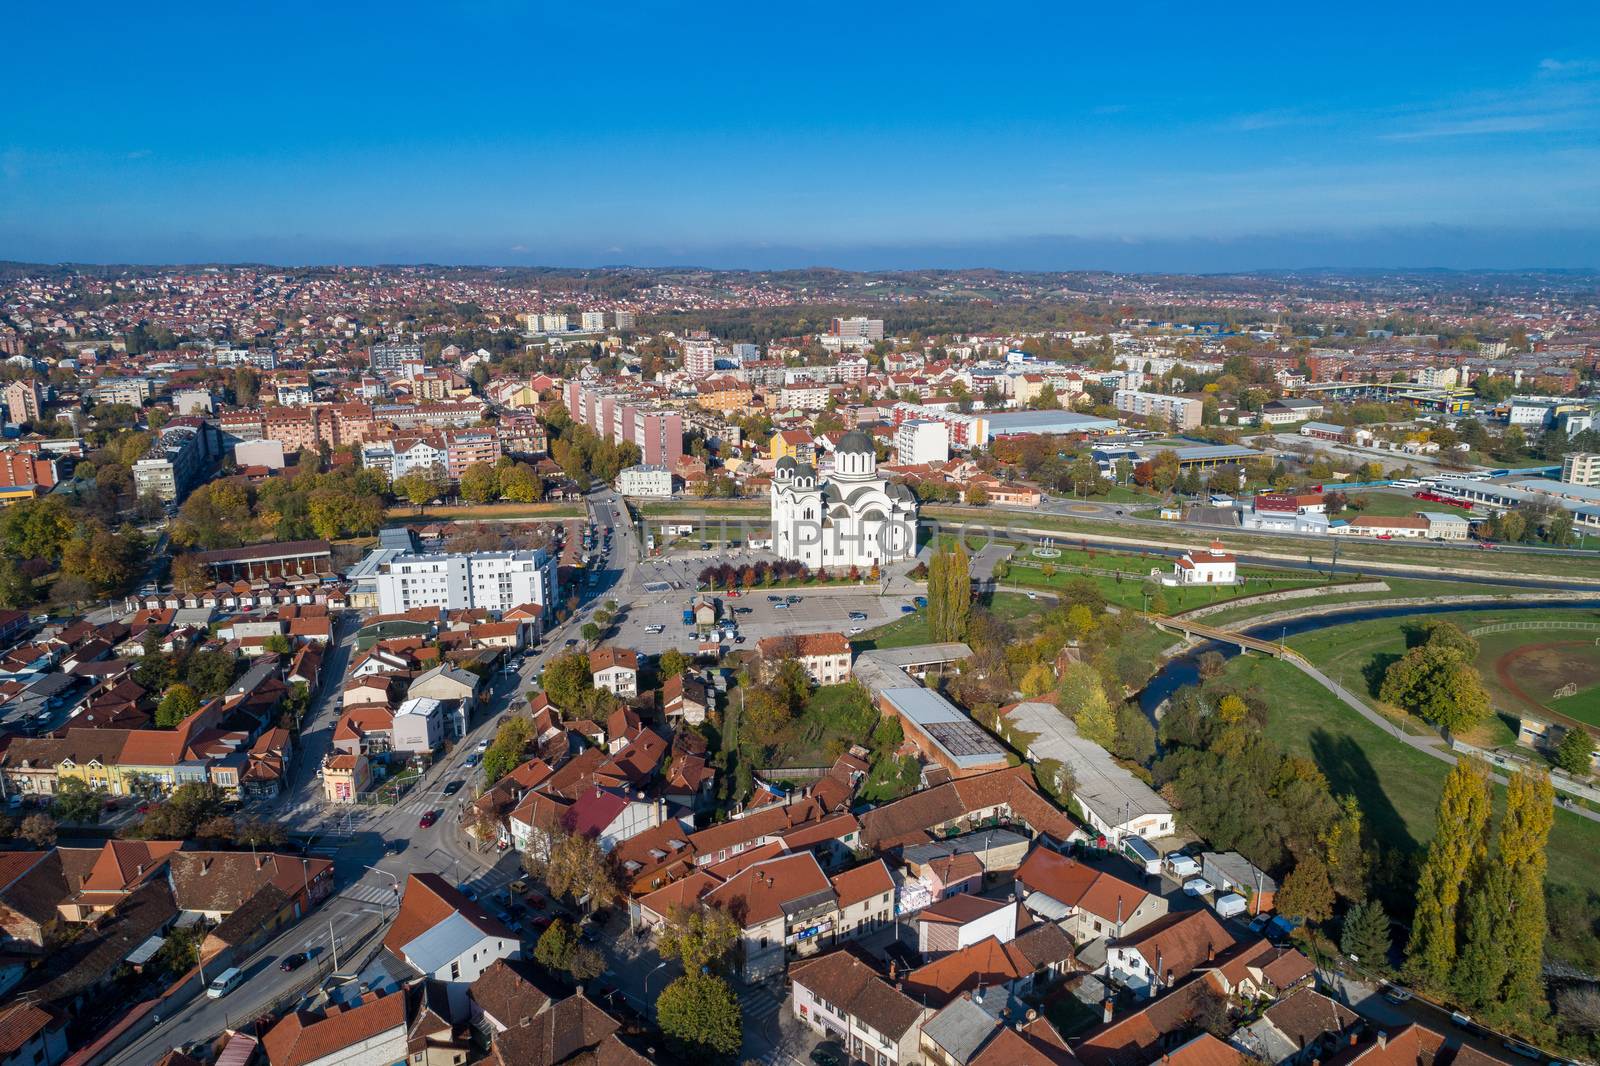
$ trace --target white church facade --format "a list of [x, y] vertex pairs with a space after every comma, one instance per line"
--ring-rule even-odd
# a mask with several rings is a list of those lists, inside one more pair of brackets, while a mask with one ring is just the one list
[[821, 480], [813, 467], [786, 456], [776, 463], [771, 491], [772, 549], [781, 558], [799, 561], [814, 569], [863, 568], [911, 558], [916, 552], [917, 503], [909, 489], [878, 476], [875, 451], [870, 437], [856, 429], [843, 436], [835, 450], [832, 476]]

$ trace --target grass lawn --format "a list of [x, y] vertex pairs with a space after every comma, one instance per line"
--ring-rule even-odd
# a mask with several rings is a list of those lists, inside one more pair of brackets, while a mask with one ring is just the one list
[[1583, 722], [1600, 727], [1600, 686], [1595, 686], [1585, 690], [1581, 690], [1573, 696], [1552, 700], [1550, 706], [1564, 714]]
[[[1241, 656], [1229, 661], [1225, 676], [1238, 683], [1253, 685], [1270, 696], [1272, 706], [1266, 735], [1287, 750], [1314, 758], [1336, 792], [1354, 794], [1360, 803], [1369, 828], [1382, 840], [1416, 850], [1426, 846], [1434, 833], [1437, 802], [1450, 765], [1404, 745], [1355, 713], [1308, 677], [1288, 664], [1259, 656]], [[1600, 851], [1600, 825], [1567, 811], [1557, 810], [1548, 848], [1550, 880], [1600, 892], [1600, 866], [1593, 859]], [[1497, 810], [1503, 809], [1504, 789], [1496, 787]]]
[[[1491, 571], [1500, 576], [1571, 577], [1580, 570], [1593, 567], [1568, 557], [1536, 555], [1508, 552], [1493, 556], [1471, 546], [1420, 547], [1391, 542], [1367, 542], [1359, 538], [1344, 538], [1339, 545], [1340, 561], [1348, 565], [1371, 562], [1424, 567], [1432, 570], [1455, 568]], [[989, 525], [1013, 524], [1020, 528], [1044, 530], [1066, 535], [1093, 534], [1179, 548], [1193, 547], [1196, 537], [1192, 530], [1165, 530], [1143, 523], [1080, 519], [1050, 514], [1005, 514], [1000, 520], [976, 510], [929, 504], [921, 510], [924, 518]], [[1245, 553], [1272, 553], [1299, 559], [1308, 555], [1319, 562], [1331, 558], [1334, 544], [1323, 542], [1304, 544], [1259, 534], [1228, 530], [1223, 533], [1228, 548]]]
[[[1444, 617], [1469, 630], [1502, 622], [1546, 619], [1600, 620], [1600, 611], [1508, 607], [1505, 611], [1487, 610], [1460, 615], [1434, 615], [1421, 610], [1416, 614], [1350, 623], [1290, 638], [1289, 645], [1343, 685], [1404, 728], [1420, 734], [1429, 729], [1423, 722], [1378, 703], [1377, 695], [1385, 669], [1406, 651], [1408, 630], [1422, 625], [1432, 618]], [[1534, 630], [1487, 635], [1479, 640], [1484, 652], [1477, 663], [1498, 714], [1465, 739], [1472, 743], [1490, 747], [1515, 744], [1515, 717], [1522, 708], [1498, 683], [1494, 676], [1494, 662], [1511, 647], [1560, 640], [1574, 635], [1574, 631]]]
[[1252, 618], [1298, 608], [1341, 604], [1380, 603], [1397, 599], [1470, 595], [1513, 596], [1517, 591], [1504, 586], [1385, 576], [1377, 579], [1388, 585], [1387, 590], [1341, 592], [1338, 585], [1330, 585], [1319, 595], [1292, 600], [1225, 609], [1206, 616], [1203, 621], [1220, 626], [1247, 625]]
[[[1480, 651], [1477, 665], [1496, 707], [1515, 713], [1526, 709], [1540, 714], [1546, 707], [1569, 713], [1568, 706], [1579, 712], [1572, 716], [1600, 725], [1594, 716], [1600, 712], [1600, 650], [1593, 632], [1552, 629], [1485, 634], [1479, 637]], [[1575, 695], [1557, 700], [1554, 694], [1570, 683], [1578, 687]], [[1575, 619], [1600, 621], [1600, 612], [1570, 612]], [[1521, 651], [1509, 660], [1504, 657]]]
[[1449, 512], [1455, 510], [1447, 505], [1422, 501], [1405, 494], [1367, 490], [1351, 490], [1346, 494], [1353, 499], [1362, 496], [1367, 502], [1367, 506], [1359, 510], [1348, 508], [1336, 517], [1348, 520], [1358, 515], [1368, 515], [1410, 517], [1420, 510], [1435, 510]]
[[[1504, 622], [1554, 618], [1595, 619], [1600, 613], [1543, 608], [1518, 609], [1509, 604], [1505, 611], [1487, 610], [1464, 615], [1437, 615], [1421, 610], [1416, 614], [1350, 623], [1290, 638], [1289, 645], [1398, 726], [1419, 736], [1434, 732], [1425, 722], [1380, 702], [1377, 696], [1386, 668], [1406, 652], [1408, 630], [1422, 625], [1432, 618], [1442, 617], [1468, 629]], [[1462, 739], [1479, 746], [1490, 748], [1515, 746], [1520, 703], [1513, 704], [1505, 692], [1493, 683], [1493, 663], [1498, 653], [1478, 662], [1497, 713]], [[1559, 638], [1562, 630], [1534, 631], [1503, 634], [1517, 643], [1536, 643]]]
[[[864, 632], [851, 642], [855, 653], [881, 648], [891, 648], [913, 646], [932, 642], [925, 608]], [[1001, 592], [975, 602], [983, 603], [1000, 618], [1013, 622], [1020, 622], [1028, 618], [1041, 616], [1052, 605], [1030, 600], [1021, 593]]]
[[848, 684], [817, 687], [774, 751], [770, 764], [779, 767], [809, 767], [830, 765], [837, 754], [853, 744], [871, 745], [871, 734], [880, 715], [869, 702], [864, 708], [852, 706], [854, 687]]

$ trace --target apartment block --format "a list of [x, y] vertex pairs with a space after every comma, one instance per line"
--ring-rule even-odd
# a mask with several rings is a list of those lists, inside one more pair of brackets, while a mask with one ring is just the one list
[[1120, 388], [1113, 394], [1113, 405], [1119, 412], [1164, 420], [1179, 429], [1188, 429], [1198, 427], [1202, 420], [1203, 405], [1200, 400]]
[[500, 613], [528, 603], [549, 611], [554, 606], [557, 589], [556, 560], [542, 550], [439, 554], [403, 553], [381, 567], [376, 577], [379, 611], [386, 614], [397, 614], [419, 607], [459, 610], [481, 609]]

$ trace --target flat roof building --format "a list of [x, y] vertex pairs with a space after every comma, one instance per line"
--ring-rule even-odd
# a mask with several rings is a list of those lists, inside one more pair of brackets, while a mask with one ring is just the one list
[[879, 695], [880, 711], [899, 718], [906, 735], [928, 759], [941, 765], [957, 778], [969, 776], [1003, 768], [1007, 765], [1006, 750], [995, 738], [947, 699], [935, 692], [921, 687], [884, 689]]

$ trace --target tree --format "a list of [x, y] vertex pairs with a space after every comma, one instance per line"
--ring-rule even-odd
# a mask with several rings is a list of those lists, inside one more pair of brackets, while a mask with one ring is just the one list
[[1577, 726], [1568, 728], [1555, 752], [1555, 761], [1560, 768], [1576, 776], [1585, 776], [1590, 772], [1595, 745], [1594, 740], [1587, 730]]
[[1554, 788], [1547, 773], [1532, 768], [1520, 770], [1509, 778], [1505, 814], [1497, 837], [1498, 867], [1507, 879], [1508, 921], [1494, 928], [1493, 937], [1507, 952], [1505, 980], [1499, 996], [1507, 1019], [1530, 1019], [1541, 1026], [1549, 1010], [1541, 978], [1547, 923], [1544, 884], [1548, 862], [1546, 848], [1554, 817]]
[[1452, 733], [1463, 733], [1477, 725], [1491, 711], [1489, 698], [1475, 669], [1450, 639], [1435, 643], [1432, 639], [1427, 643], [1411, 648], [1385, 671], [1379, 694], [1381, 699], [1418, 715]]
[[1118, 757], [1143, 765], [1148, 763], [1156, 753], [1156, 729], [1136, 703], [1129, 701], [1118, 705], [1115, 716], [1116, 734], [1111, 750]]
[[1360, 962], [1365, 968], [1382, 973], [1388, 969], [1388, 954], [1392, 945], [1389, 930], [1389, 918], [1380, 903], [1372, 901], [1355, 905], [1348, 910], [1344, 918], [1341, 931], [1340, 948], [1345, 954]]
[[529, 742], [532, 738], [532, 723], [529, 718], [519, 715], [514, 715], [498, 726], [494, 740], [484, 754], [482, 762], [485, 787], [492, 785], [522, 763]]
[[500, 472], [500, 488], [503, 497], [513, 502], [526, 503], [538, 502], [542, 494], [542, 485], [534, 470], [526, 464], [519, 463]]
[[592, 676], [587, 655], [575, 651], [555, 658], [546, 666], [542, 679], [544, 689], [550, 700], [559, 708], [565, 711], [575, 710], [580, 703], [586, 691], [592, 688]]
[[688, 655], [675, 648], [670, 648], [660, 654], [657, 665], [658, 676], [663, 679], [680, 675], [689, 668], [691, 661]]
[[738, 1053], [742, 1043], [742, 1012], [738, 1001], [728, 984], [721, 978], [711, 974], [691, 973], [672, 981], [663, 991], [656, 1004], [657, 1021], [663, 1033], [682, 1047], [680, 1053], [686, 1057], [696, 1054], [730, 1059]]
[[1319, 923], [1331, 917], [1334, 900], [1334, 893], [1325, 863], [1317, 856], [1312, 855], [1301, 859], [1285, 879], [1275, 898], [1275, 906], [1280, 913], [1289, 917], [1302, 919], [1310, 923]]
[[1079, 734], [1109, 751], [1114, 746], [1117, 735], [1117, 717], [1105, 695], [1104, 690], [1098, 686], [1088, 694], [1086, 701], [1076, 710], [1074, 718]]
[[739, 942], [741, 929], [728, 912], [718, 907], [690, 908], [679, 906], [671, 909], [665, 922], [658, 928], [657, 941], [659, 952], [664, 957], [680, 959], [686, 972], [696, 972], [708, 968], [717, 969]]
[[24, 609], [32, 605], [37, 599], [37, 592], [29, 575], [14, 558], [7, 557], [0, 560], [0, 607], [11, 609]]
[[395, 480], [392, 487], [394, 492], [418, 508], [420, 513], [424, 507], [443, 492], [440, 480], [432, 470], [414, 470]]
[[1464, 887], [1473, 879], [1487, 857], [1490, 802], [1487, 768], [1480, 760], [1462, 757], [1447, 776], [1439, 802], [1435, 833], [1418, 876], [1415, 915], [1407, 948], [1406, 973], [1409, 979], [1422, 987], [1437, 990], [1447, 988], [1457, 952], [1457, 914]]
[[202, 650], [191, 655], [184, 666], [185, 681], [195, 693], [205, 696], [212, 696], [222, 694], [232, 682], [234, 675], [235, 658], [222, 650]]
[[472, 464], [463, 471], [459, 483], [460, 493], [463, 498], [474, 503], [487, 503], [497, 499], [500, 493], [499, 474], [491, 464], [481, 462]]
[[928, 584], [928, 617], [932, 639], [939, 642], [954, 642], [964, 638], [971, 605], [971, 590], [969, 560], [964, 546], [958, 540], [953, 549], [936, 551], [929, 565]]
[[184, 595], [197, 595], [213, 585], [208, 569], [196, 556], [190, 553], [185, 553], [176, 557], [172, 564], [172, 582], [175, 590]]
[[65, 776], [60, 782], [52, 801], [52, 812], [59, 821], [81, 824], [97, 824], [104, 808], [105, 793], [91, 788], [83, 779]]
[[615, 864], [594, 839], [577, 833], [562, 833], [557, 836], [551, 847], [544, 879], [554, 894], [584, 900], [588, 911], [607, 906], [620, 898], [621, 889]]
[[54, 846], [57, 838], [57, 823], [48, 815], [43, 813], [33, 813], [23, 819], [19, 828], [19, 835], [37, 848], [49, 848]]
[[194, 691], [188, 685], [179, 683], [170, 687], [158, 705], [155, 718], [156, 724], [159, 728], [172, 729], [200, 709], [200, 702]]
[[971, 506], [984, 506], [990, 501], [989, 492], [980, 484], [972, 484], [965, 490], [965, 503]]
[[292, 653], [292, 646], [287, 636], [281, 633], [274, 633], [264, 638], [262, 646], [265, 651], [283, 655]]
[[571, 925], [566, 920], [557, 918], [540, 935], [535, 948], [534, 956], [537, 961], [552, 971], [567, 972], [577, 941]]
[[1020, 683], [1020, 689], [1023, 695], [1031, 698], [1039, 696], [1051, 690], [1055, 685], [1055, 679], [1050, 667], [1047, 663], [1039, 662], [1033, 664], [1025, 673]]

